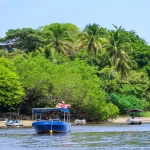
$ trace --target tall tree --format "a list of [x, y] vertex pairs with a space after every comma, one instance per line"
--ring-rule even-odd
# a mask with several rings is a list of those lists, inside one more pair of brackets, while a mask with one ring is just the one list
[[43, 32], [45, 39], [46, 44], [49, 49], [53, 48], [57, 51], [56, 52], [65, 54], [66, 55], [70, 55], [72, 51], [73, 47], [72, 46], [73, 41], [70, 37], [67, 31], [67, 28], [64, 27], [63, 24], [55, 23], [56, 24], [52, 24], [44, 27]]
[[147, 65], [149, 65], [150, 53], [150, 47], [147, 42], [143, 39], [139, 37], [135, 31], [131, 30], [132, 31], [125, 31], [125, 33], [131, 40], [131, 44], [134, 50], [135, 51], [132, 51], [128, 52], [128, 55], [131, 55], [137, 64], [137, 68], [135, 69], [140, 69], [146, 66]]
[[14, 51], [15, 49], [19, 49], [25, 51], [27, 53], [31, 51], [32, 51], [36, 50], [38, 46], [42, 43], [42, 40], [40, 35], [40, 31], [38, 30], [34, 30], [31, 28], [25, 28], [21, 29], [11, 29], [6, 32], [6, 36], [0, 40], [1, 44], [0, 43], [0, 47], [4, 47], [8, 52]]
[[24, 94], [24, 92], [20, 82], [19, 83], [19, 78], [16, 73], [15, 68], [12, 62], [11, 63], [8, 59], [1, 57], [0, 60], [0, 91], [0, 107], [8, 106], [6, 107], [11, 108], [13, 107], [21, 102], [21, 99]]
[[127, 76], [130, 72], [130, 70], [133, 64], [133, 62], [127, 54], [126, 51], [130, 51], [132, 49], [130, 45], [130, 41], [124, 33], [123, 35], [122, 29], [123, 31], [122, 27], [117, 28], [119, 27], [113, 26], [117, 29], [115, 30], [110, 31], [109, 41], [108, 48], [107, 46], [106, 51], [110, 58], [111, 58], [112, 66], [115, 66], [116, 71], [120, 73], [121, 79], [122, 79]]
[[107, 40], [103, 38], [102, 39], [101, 35], [105, 30], [102, 28], [97, 24], [90, 24], [86, 26], [82, 33], [78, 33], [80, 34], [78, 36], [81, 42], [79, 44], [79, 48], [86, 48], [89, 56], [90, 56], [91, 62], [91, 66], [93, 63], [93, 57], [97, 55], [98, 50], [102, 50], [102, 42]]

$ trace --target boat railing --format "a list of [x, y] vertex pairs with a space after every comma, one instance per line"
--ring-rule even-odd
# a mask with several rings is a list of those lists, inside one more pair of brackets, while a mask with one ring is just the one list
[[60, 114], [60, 117], [51, 117], [49, 114], [46, 118], [45, 115], [40, 114], [36, 114], [32, 115], [32, 119], [33, 123], [35, 121], [42, 121], [40, 120], [45, 121], [43, 120], [48, 121], [60, 121], [61, 122], [62, 121], [71, 123], [70, 122], [70, 114], [68, 113], [63, 113], [65, 114], [61, 116]]
[[33, 108], [32, 111], [32, 119], [33, 121], [37, 121], [38, 119], [38, 121], [43, 120], [41, 121], [46, 120], [60, 121], [69, 122], [70, 124], [70, 110], [69, 110], [65, 108]]

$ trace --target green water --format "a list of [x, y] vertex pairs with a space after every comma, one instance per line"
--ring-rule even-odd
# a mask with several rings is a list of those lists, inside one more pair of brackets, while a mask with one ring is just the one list
[[150, 148], [150, 124], [146, 124], [130, 126], [123, 124], [117, 125], [119, 124], [111, 124], [109, 125], [96, 125], [76, 126], [72, 126], [72, 131], [71, 133], [63, 134], [55, 134], [51, 135], [47, 134], [40, 134], [42, 135], [35, 134], [35, 131], [31, 128], [6, 128], [0, 129], [0, 150], [55, 150], [90, 150], [109, 149], [107, 150], [117, 149], [126, 150], [133, 149], [138, 150], [136, 149], [149, 150]]

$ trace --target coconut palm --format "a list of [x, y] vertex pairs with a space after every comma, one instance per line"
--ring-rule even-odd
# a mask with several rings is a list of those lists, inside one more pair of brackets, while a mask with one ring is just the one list
[[98, 50], [102, 50], [102, 42], [107, 40], [101, 37], [101, 35], [102, 28], [100, 28], [100, 26], [96, 24], [90, 24], [88, 25], [87, 25], [83, 31], [83, 32], [78, 35], [80, 41], [79, 44], [79, 48], [86, 48], [89, 56], [90, 56], [91, 60], [91, 65], [93, 62], [93, 57], [97, 55]]
[[106, 51], [110, 58], [111, 58], [112, 66], [115, 66], [116, 71], [120, 73], [121, 77], [121, 79], [122, 79], [127, 76], [130, 72], [130, 68], [132, 67], [133, 63], [133, 62], [126, 53], [126, 51], [128, 51], [132, 49], [129, 43], [130, 43], [130, 41], [124, 33], [123, 35], [123, 31], [122, 27], [117, 28], [119, 27], [113, 26], [117, 29], [114, 31], [114, 30], [110, 32], [109, 41], [108, 48], [107, 46]]
[[47, 26], [45, 27], [43, 33], [44, 31], [44, 35], [46, 38], [46, 44], [47, 44], [49, 48], [53, 48], [57, 51], [56, 52], [65, 54], [66, 55], [70, 55], [73, 48], [72, 44], [73, 42], [71, 38], [70, 38], [66, 28], [63, 27], [62, 24], [56, 23], [57, 24], [53, 24], [49, 26]]

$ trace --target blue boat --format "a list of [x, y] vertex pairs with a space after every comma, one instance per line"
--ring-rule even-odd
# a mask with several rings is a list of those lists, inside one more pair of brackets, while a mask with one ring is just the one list
[[[62, 133], [71, 132], [70, 115], [70, 110], [66, 108], [33, 108], [32, 111], [32, 119], [33, 121], [32, 126], [35, 130], [37, 134], [40, 133]], [[62, 120], [64, 121], [61, 121]]]

